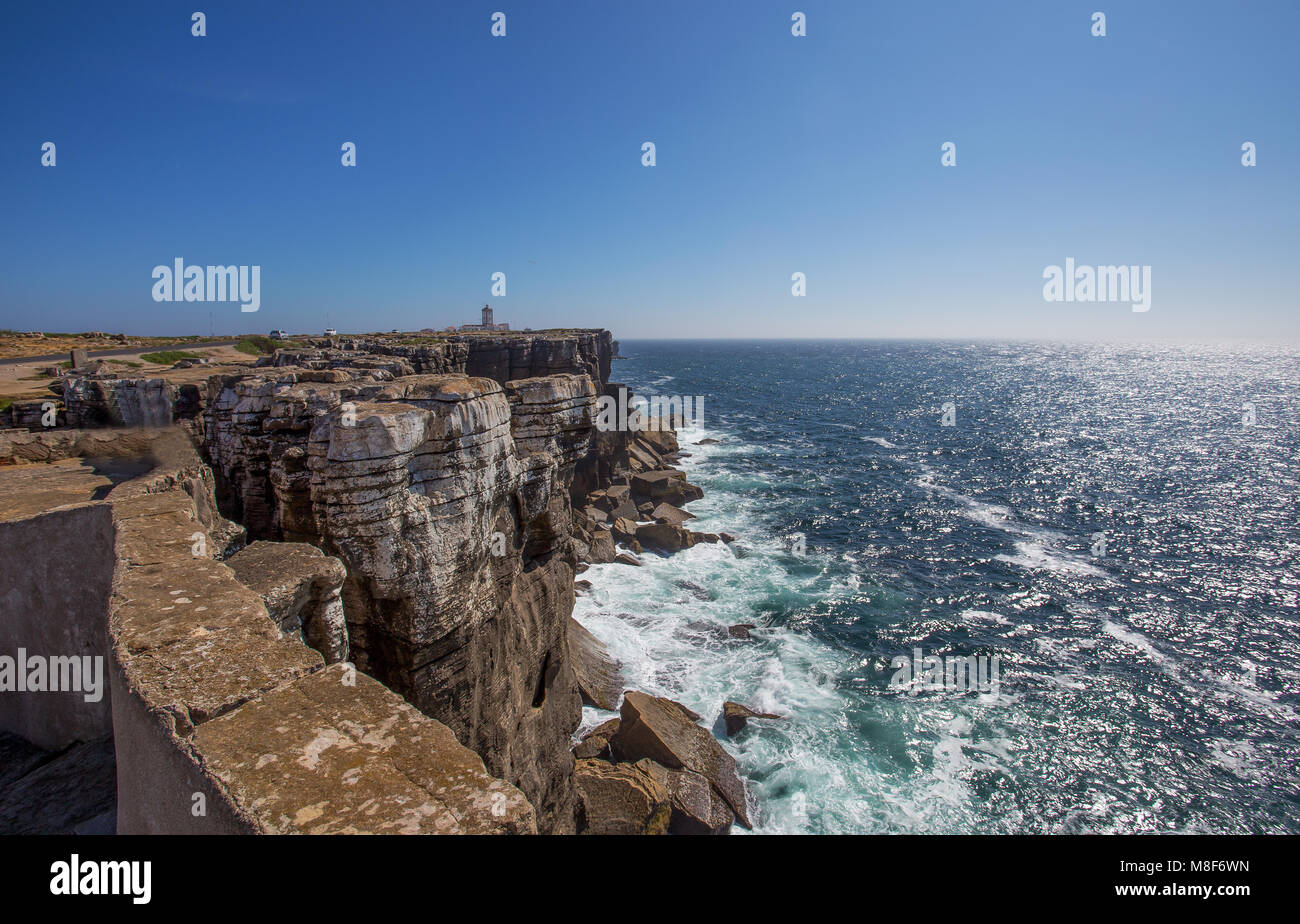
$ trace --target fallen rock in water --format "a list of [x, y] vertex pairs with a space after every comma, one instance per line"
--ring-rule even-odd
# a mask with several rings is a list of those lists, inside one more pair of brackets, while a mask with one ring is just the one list
[[690, 770], [677, 770], [666, 768], [645, 758], [635, 764], [645, 769], [669, 791], [671, 811], [669, 833], [677, 835], [708, 835], [729, 834], [735, 817], [730, 808], [705, 777]]
[[728, 627], [728, 635], [733, 638], [750, 640], [752, 637], [749, 631], [757, 627], [753, 624], [736, 624]]
[[619, 553], [614, 557], [614, 562], [629, 565], [640, 566], [643, 564], [632, 555], [625, 553]]
[[645, 546], [669, 552], [675, 552], [694, 544], [691, 533], [682, 527], [665, 523], [651, 523], [638, 525], [634, 537]]
[[580, 833], [618, 835], [663, 834], [667, 832], [671, 815], [669, 791], [643, 767], [633, 764], [613, 764], [598, 759], [581, 759], [576, 762], [574, 777], [578, 795], [578, 829]]
[[631, 486], [632, 494], [638, 497], [644, 497], [656, 504], [666, 502], [679, 507], [691, 501], [700, 499], [704, 496], [702, 489], [687, 482], [684, 473], [671, 469], [661, 469], [632, 475]]
[[620, 721], [617, 717], [600, 724], [583, 736], [578, 745], [573, 748], [573, 754], [576, 759], [604, 759], [613, 762], [613, 756], [609, 743], [619, 727]]
[[723, 543], [730, 544], [736, 541], [737, 537], [727, 532], [720, 532], [718, 535]]
[[636, 691], [627, 691], [620, 710], [621, 723], [611, 742], [614, 755], [621, 761], [636, 761], [647, 758], [668, 768], [689, 770], [704, 777], [735, 814], [737, 821], [746, 827], [751, 827], [747, 812], [744, 786], [738, 775], [735, 761], [709, 732], [697, 725], [691, 717], [697, 715], [675, 702]]
[[722, 441], [717, 439], [711, 438], [707, 438], [696, 441], [696, 445], [715, 445], [721, 443]]
[[746, 727], [747, 720], [751, 718], [774, 719], [782, 719], [782, 716], [774, 714], [757, 712], [743, 705], [730, 701], [726, 701], [723, 706], [723, 716], [728, 736], [733, 736]]
[[694, 514], [667, 503], [661, 503], [652, 510], [651, 517], [658, 523], [665, 523], [673, 525], [679, 525], [687, 520], [696, 518]]
[[592, 589], [593, 585], [590, 580], [583, 579], [575, 581], [574, 585], [576, 593], [584, 594]]
[[593, 564], [613, 562], [617, 552], [612, 533], [606, 529], [598, 529], [593, 532], [589, 546], [589, 555]]
[[612, 535], [615, 540], [624, 542], [636, 536], [637, 526], [635, 519], [622, 517], [618, 517], [613, 522], [612, 531]]
[[604, 644], [570, 616], [568, 624], [567, 641], [569, 654], [581, 698], [584, 704], [611, 711], [617, 710], [624, 683], [618, 664], [609, 654]]

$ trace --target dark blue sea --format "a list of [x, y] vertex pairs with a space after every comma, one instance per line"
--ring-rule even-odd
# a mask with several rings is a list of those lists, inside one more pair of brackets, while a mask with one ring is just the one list
[[[595, 565], [574, 614], [623, 661], [628, 686], [680, 700], [714, 723], [726, 699], [779, 715], [728, 739], [756, 805], [756, 833], [1300, 832], [1300, 351], [1295, 346], [1153, 345], [908, 341], [625, 341], [611, 376], [641, 395], [704, 397], [703, 420], [680, 433], [688, 478], [705, 489], [692, 529], [738, 535], [735, 544], [700, 545], [669, 558], [646, 555], [647, 566]], [[998, 682], [991, 691], [899, 688], [893, 659], [925, 655], [998, 658]], [[758, 625], [750, 641], [729, 638], [727, 625]], [[587, 725], [609, 716], [588, 708]]]

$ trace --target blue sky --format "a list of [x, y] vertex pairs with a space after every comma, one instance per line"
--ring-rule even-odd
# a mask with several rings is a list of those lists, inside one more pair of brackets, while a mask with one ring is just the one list
[[[1300, 3], [1040, 2], [938, 3], [542, 0], [440, 3], [192, 3], [9, 3], [0, 17], [0, 328], [182, 334], [214, 331], [420, 329], [474, 320], [485, 301], [515, 327], [600, 326], [633, 337], [1297, 337], [1300, 171]], [[261, 265], [261, 310], [242, 314], [234, 303], [154, 303], [151, 269], [179, 257], [188, 263]], [[1134, 314], [1126, 304], [1044, 302], [1042, 270], [1071, 256], [1078, 263], [1151, 265], [1151, 311]], [[190, 35], [191, 9], [207, 13], [207, 37]], [[507, 273], [507, 297], [489, 297], [493, 272]], [[792, 11], [807, 13], [807, 37], [790, 35]], [[57, 143], [57, 167], [40, 166], [42, 142]], [[1240, 165], [1242, 142], [1256, 142], [1258, 167]], [[957, 144], [957, 167], [940, 166], [942, 142]], [[342, 142], [356, 142], [358, 166], [340, 165]], [[506, 13], [507, 36], [490, 36], [492, 12]], [[1107, 36], [1091, 36], [1091, 14], [1107, 13]], [[657, 166], [641, 166], [642, 142], [657, 144]], [[790, 294], [794, 271], [807, 274], [807, 296]]]

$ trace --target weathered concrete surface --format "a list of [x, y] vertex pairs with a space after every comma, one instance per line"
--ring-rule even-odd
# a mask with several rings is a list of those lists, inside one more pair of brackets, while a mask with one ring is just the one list
[[457, 742], [450, 730], [401, 702], [371, 678], [337, 664], [265, 695], [258, 701], [200, 727], [194, 735], [194, 746], [203, 754], [206, 768], [222, 782], [235, 800], [263, 819], [263, 830], [279, 833], [535, 833], [533, 809], [517, 788], [488, 775], [480, 758]]
[[[0, 573], [0, 655], [15, 657], [22, 648], [28, 657], [102, 657], [106, 652], [105, 615], [113, 571], [113, 528], [110, 510], [85, 498], [86, 489], [102, 480], [79, 471], [68, 476], [67, 466], [60, 464], [43, 480], [24, 467], [0, 468], [0, 504], [4, 509], [0, 523], [0, 546], [4, 558]], [[98, 701], [87, 701], [86, 691], [0, 692], [0, 730], [14, 733], [45, 749], [61, 749], [75, 742], [96, 738], [110, 732], [111, 706], [103, 660], [99, 663], [102, 686]], [[46, 513], [33, 511], [41, 503], [56, 505]]]
[[0, 467], [0, 522], [9, 522], [46, 513], [54, 508], [87, 502], [104, 497], [113, 485], [113, 481], [80, 460], [68, 459], [46, 464]]
[[[515, 788], [486, 774], [477, 755], [458, 743], [448, 729], [407, 706], [398, 696], [344, 664], [324, 670], [321, 655], [277, 630], [258, 594], [238, 581], [228, 565], [195, 555], [191, 536], [199, 520], [187, 493], [176, 489], [158, 494], [141, 494], [116, 502], [118, 569], [110, 618], [114, 663], [114, 728], [119, 744], [118, 831], [129, 832], [428, 831], [527, 831], [534, 825], [531, 807]], [[303, 755], [323, 749], [325, 739], [339, 748], [332, 756], [345, 761], [338, 775], [321, 774]], [[194, 794], [201, 793], [205, 815], [193, 814]]]

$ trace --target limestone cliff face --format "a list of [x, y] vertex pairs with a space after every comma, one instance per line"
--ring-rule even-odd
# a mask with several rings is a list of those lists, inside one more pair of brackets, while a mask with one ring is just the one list
[[[274, 362], [319, 369], [342, 365], [390, 369], [394, 375], [459, 373], [490, 378], [502, 384], [513, 380], [568, 373], [584, 374], [597, 383], [608, 382], [613, 357], [617, 354], [617, 343], [607, 330], [558, 331], [459, 335], [419, 342], [419, 337], [407, 340], [343, 338], [327, 342], [336, 346], [281, 352]], [[402, 372], [393, 360], [409, 363], [409, 371]]]
[[[391, 362], [353, 364], [335, 351], [322, 351], [312, 368], [284, 367], [210, 380], [203, 429], [224, 512], [247, 527], [250, 538], [307, 541], [342, 561], [347, 571], [342, 590], [352, 661], [451, 730], [482, 757], [490, 772], [517, 785], [534, 805], [540, 831], [573, 831], [575, 802], [570, 736], [579, 722], [581, 705], [566, 643], [576, 565], [571, 490], [597, 466], [594, 421], [597, 392], [613, 351], [607, 332], [586, 332], [545, 347], [535, 338], [521, 338], [527, 347], [477, 351], [460, 342], [445, 345], [458, 362], [503, 374], [542, 367], [551, 374], [510, 379], [452, 373], [393, 376]], [[429, 368], [427, 356], [402, 356], [413, 368]]]
[[66, 409], [68, 426], [76, 427], [126, 426], [131, 427], [159, 427], [172, 424], [178, 403], [178, 389], [162, 379], [101, 379], [71, 376], [64, 381], [62, 397]]

